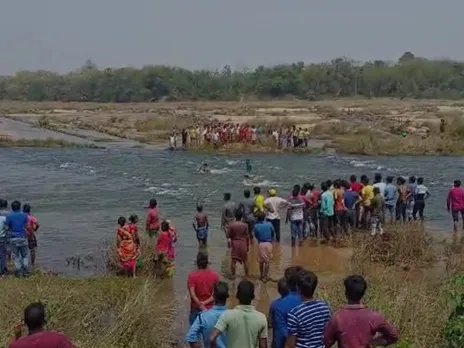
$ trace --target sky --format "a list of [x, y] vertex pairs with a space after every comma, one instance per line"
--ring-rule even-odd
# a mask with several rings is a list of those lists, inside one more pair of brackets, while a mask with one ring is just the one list
[[387, 1], [363, 0], [138, 0], [1, 0], [0, 23], [0, 75], [13, 74], [20, 70], [46, 69], [63, 73], [81, 67], [88, 58], [101, 67], [136, 66], [166, 64], [192, 69], [216, 69], [228, 64], [234, 69], [254, 68], [260, 65], [270, 65], [300, 61], [307, 63], [324, 61], [344, 56], [361, 61], [380, 59], [396, 61], [406, 50], [427, 58], [448, 58], [464, 60], [463, 30], [464, 0], [391, 0]]

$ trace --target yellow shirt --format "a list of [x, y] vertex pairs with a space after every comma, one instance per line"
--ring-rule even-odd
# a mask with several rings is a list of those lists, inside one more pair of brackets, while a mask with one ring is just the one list
[[260, 194], [255, 197], [255, 204], [257, 208], [258, 208], [260, 212], [264, 212], [264, 196]]
[[364, 206], [369, 206], [371, 205], [371, 201], [374, 197], [374, 186], [370, 185], [366, 185], [361, 191], [362, 202]]

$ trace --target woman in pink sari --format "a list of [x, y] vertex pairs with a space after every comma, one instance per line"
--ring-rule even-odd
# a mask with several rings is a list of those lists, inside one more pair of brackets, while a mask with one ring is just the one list
[[117, 240], [117, 249], [120, 260], [121, 266], [124, 270], [134, 277], [136, 272], [137, 261], [140, 256], [140, 252], [133, 235], [126, 224], [126, 220], [123, 216], [118, 219]]

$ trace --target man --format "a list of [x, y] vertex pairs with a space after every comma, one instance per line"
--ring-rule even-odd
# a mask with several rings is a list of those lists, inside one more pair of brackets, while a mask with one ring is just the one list
[[227, 230], [226, 234], [228, 246], [230, 249], [230, 255], [231, 259], [230, 266], [230, 275], [233, 280], [235, 278], [236, 270], [236, 264], [241, 263], [244, 269], [245, 275], [248, 276], [249, 267], [248, 266], [248, 254], [250, 243], [250, 233], [248, 229], [248, 225], [242, 221], [243, 217], [240, 210], [236, 210], [235, 215], [235, 221], [230, 223]]
[[361, 199], [361, 204], [360, 219], [366, 228], [367, 228], [368, 225], [370, 220], [371, 210], [371, 202], [374, 197], [374, 186], [369, 184], [369, 179], [366, 175], [362, 179], [363, 188], [360, 195]]
[[352, 190], [358, 194], [360, 194], [361, 190], [362, 190], [363, 186], [362, 184], [357, 182], [357, 178], [356, 175], [351, 175], [350, 180], [350, 186]]
[[275, 189], [269, 189], [268, 193], [269, 197], [265, 199], [264, 203], [265, 209], [266, 220], [272, 224], [274, 228], [275, 233], [272, 238], [278, 243], [280, 242], [280, 236], [281, 238], [280, 229], [281, 222], [280, 219], [279, 211], [288, 205], [287, 200], [277, 196], [277, 193]]
[[189, 321], [191, 326], [199, 313], [212, 308], [214, 299], [213, 296], [213, 291], [215, 286], [219, 281], [219, 276], [215, 271], [208, 269], [209, 260], [207, 254], [203, 252], [199, 252], [197, 255], [196, 265], [197, 263], [197, 270], [190, 273], [188, 277], [187, 285], [191, 301]]
[[12, 211], [6, 218], [5, 224], [10, 233], [10, 247], [15, 266], [15, 275], [18, 277], [29, 277], [29, 249], [26, 230], [28, 221], [28, 215], [21, 211], [21, 203], [18, 201], [13, 201], [11, 207]]
[[9, 213], [7, 209], [8, 205], [7, 201], [3, 199], [0, 199], [0, 277], [2, 277], [6, 274], [7, 270], [7, 233], [6, 218]]
[[309, 236], [311, 228], [310, 214], [309, 211], [311, 203], [310, 200], [307, 196], [307, 195], [309, 191], [310, 184], [306, 183], [301, 187], [300, 192], [299, 198], [305, 203], [303, 209], [303, 225], [302, 227], [303, 237], [305, 240]]
[[272, 223], [265, 221], [264, 213], [259, 216], [256, 224], [253, 231], [257, 241], [258, 245], [258, 260], [260, 272], [260, 278], [263, 282], [267, 282], [270, 265], [269, 266], [272, 255], [273, 248], [272, 241], [272, 237], [275, 233]]
[[334, 195], [334, 211], [336, 219], [335, 218], [336, 227], [338, 230], [338, 235], [341, 235], [342, 231], [346, 233], [347, 229], [345, 224], [346, 208], [344, 202], [344, 186], [342, 186], [341, 180], [335, 180], [333, 184], [334, 186], [333, 197]]
[[407, 198], [407, 205], [406, 210], [408, 221], [411, 221], [413, 217], [413, 213], [415, 201], [416, 189], [417, 191], [416, 177], [414, 176], [410, 176], [409, 178], [409, 182], [407, 187], [408, 191]]
[[352, 231], [357, 225], [357, 220], [356, 203], [359, 199], [359, 195], [352, 189], [349, 182], [345, 181], [344, 184], [345, 188], [344, 197], [344, 202], [346, 210], [345, 217], [345, 221], [344, 225], [347, 231]]
[[261, 191], [260, 187], [257, 186], [253, 188], [254, 196], [255, 194], [254, 201], [255, 206], [254, 208], [254, 212], [255, 216], [257, 216], [264, 212], [264, 197], [261, 193]]
[[395, 208], [397, 204], [397, 193], [398, 189], [397, 188], [393, 183], [393, 176], [388, 176], [386, 179], [387, 183], [385, 189], [385, 196], [384, 194], [385, 200], [386, 208], [389, 215], [390, 224], [394, 224], [393, 223], [395, 216]]
[[397, 330], [390, 324], [385, 319], [381, 314], [368, 310], [361, 302], [367, 288], [367, 284], [364, 278], [358, 275], [351, 275], [344, 280], [345, 294], [348, 304], [344, 306], [333, 315], [329, 321], [324, 333], [324, 347], [329, 348], [336, 343], [339, 348], [351, 348], [368, 347], [380, 345], [385, 346], [396, 343], [399, 339]]
[[447, 198], [447, 211], [452, 213], [454, 231], [457, 232], [457, 226], [459, 219], [459, 215], [460, 213], [463, 221], [463, 230], [464, 228], [464, 191], [461, 187], [461, 180], [454, 180], [454, 187], [450, 189]]
[[243, 280], [238, 284], [236, 297], [240, 304], [233, 309], [226, 311], [219, 319], [210, 337], [210, 346], [213, 348], [217, 346], [217, 339], [222, 333], [226, 334], [226, 344], [227, 348], [252, 348], [256, 347], [263, 348], [267, 348], [267, 320], [265, 315], [257, 311], [251, 304], [255, 297], [255, 291], [254, 284], [247, 280]]
[[430, 196], [431, 195], [428, 189], [424, 184], [424, 178], [420, 176], [417, 180], [417, 185], [414, 199], [413, 218], [416, 222], [417, 218], [417, 214], [419, 214], [419, 217], [422, 223], [424, 220], [424, 216], [425, 202]]
[[318, 277], [313, 273], [307, 270], [300, 272], [298, 283], [298, 289], [303, 303], [292, 309], [289, 313], [287, 322], [289, 335], [287, 339], [287, 348], [323, 347], [323, 336], [324, 330], [330, 318], [330, 309], [328, 305], [325, 301], [317, 300], [313, 298], [318, 282]]
[[320, 209], [320, 226], [321, 232], [327, 242], [334, 239], [335, 237], [333, 221], [334, 217], [334, 198], [333, 193], [329, 191], [329, 187], [327, 182], [321, 182], [321, 190], [322, 192], [320, 202], [321, 200]]
[[193, 226], [200, 247], [201, 246], [206, 246], [208, 237], [208, 233], [209, 225], [208, 217], [203, 211], [203, 205], [199, 203], [197, 205], [197, 211], [193, 219]]
[[374, 236], [377, 234], [383, 234], [382, 223], [385, 217], [385, 200], [383, 196], [382, 196], [378, 187], [374, 187], [374, 197], [371, 201], [371, 208], [372, 213], [371, 218], [371, 235]]
[[246, 189], [244, 191], [244, 199], [239, 203], [239, 207], [237, 208], [241, 211], [243, 218], [244, 222], [248, 224], [248, 230], [250, 234], [249, 236], [250, 244], [253, 239], [253, 237], [252, 233], [255, 222], [255, 214], [254, 216], [255, 205], [254, 201], [251, 197], [251, 195], [250, 190]]
[[303, 233], [302, 229], [303, 225], [304, 212], [303, 212], [305, 204], [303, 200], [299, 197], [300, 193], [300, 188], [296, 184], [288, 201], [289, 207], [287, 213], [286, 224], [290, 221], [291, 237], [291, 243], [292, 247], [295, 246], [296, 240], [298, 239], [299, 246], [301, 246], [303, 242]]
[[[226, 310], [226, 304], [229, 294], [228, 283], [220, 281], [216, 285], [214, 289], [214, 306], [209, 310], [198, 315], [190, 328], [186, 337], [186, 342], [193, 348], [201, 348], [200, 339], [201, 337], [205, 348], [209, 348], [209, 339], [219, 318]], [[226, 348], [225, 341], [225, 335], [221, 334], [217, 340], [217, 348]]]
[[221, 227], [223, 230], [225, 234], [227, 234], [228, 226], [230, 223], [234, 221], [235, 216], [236, 204], [232, 201], [231, 200], [231, 194], [229, 193], [225, 193], [224, 196], [224, 204], [221, 216]]
[[378, 187], [381, 195], [384, 196], [385, 194], [385, 192], [386, 184], [382, 182], [382, 175], [379, 173], [375, 173], [374, 178], [374, 182], [373, 186], [376, 187]]
[[281, 278], [277, 283], [277, 287], [280, 298], [277, 299], [271, 302], [269, 311], [268, 322], [268, 327], [272, 329], [273, 334], [272, 335], [273, 338], [271, 346], [273, 348], [284, 348], [285, 340], [282, 342], [279, 331], [280, 327], [282, 324], [282, 319], [279, 312], [276, 311], [276, 309], [289, 293], [287, 282], [285, 278]]
[[310, 201], [310, 207], [309, 209], [310, 219], [314, 229], [314, 237], [318, 238], [319, 228], [319, 208], [321, 192], [320, 191], [316, 189], [314, 184], [310, 184], [309, 189], [307, 195]]
[[75, 346], [61, 333], [45, 331], [46, 320], [45, 319], [45, 309], [43, 303], [32, 303], [24, 310], [24, 321], [28, 329], [28, 336], [18, 339], [10, 344], [8, 348], [28, 348], [32, 347], [37, 348], [75, 348]]

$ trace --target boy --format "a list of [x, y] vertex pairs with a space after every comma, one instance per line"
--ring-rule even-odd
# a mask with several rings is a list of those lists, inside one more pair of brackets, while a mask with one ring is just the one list
[[272, 244], [272, 237], [275, 233], [273, 225], [270, 223], [265, 221], [265, 217], [264, 212], [258, 216], [258, 220], [254, 227], [254, 232], [256, 239], [258, 243], [258, 259], [260, 271], [260, 279], [265, 283], [268, 279], [269, 265], [272, 254], [273, 247]]
[[208, 233], [209, 224], [207, 215], [203, 212], [203, 208], [202, 204], [197, 204], [196, 208], [197, 212], [194, 217], [193, 220], [193, 227], [196, 233], [197, 239], [200, 247], [202, 246], [206, 246], [207, 243]]
[[283, 332], [282, 328], [286, 326], [286, 319], [281, 314], [280, 308], [282, 304], [282, 300], [289, 294], [289, 289], [285, 278], [281, 278], [277, 284], [278, 288], [278, 292], [281, 297], [273, 301], [270, 306], [270, 310], [268, 320], [268, 324], [269, 328], [272, 328], [273, 335], [272, 348], [284, 348], [286, 337], [281, 333]]

